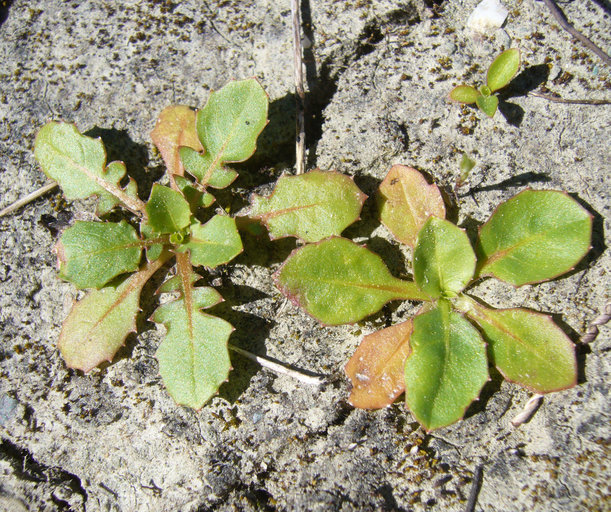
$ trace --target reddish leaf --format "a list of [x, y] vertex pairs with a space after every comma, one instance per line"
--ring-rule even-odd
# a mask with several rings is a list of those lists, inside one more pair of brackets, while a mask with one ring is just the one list
[[410, 351], [409, 341], [413, 330], [413, 321], [410, 319], [402, 323], [365, 336], [354, 354], [345, 366], [345, 372], [350, 379], [353, 387], [349, 400], [353, 406], [366, 409], [375, 409], [389, 406], [405, 389], [404, 366]]

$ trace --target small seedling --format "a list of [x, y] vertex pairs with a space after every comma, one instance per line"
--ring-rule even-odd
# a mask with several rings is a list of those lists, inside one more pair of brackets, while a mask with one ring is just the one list
[[497, 95], [494, 93], [508, 84], [516, 74], [520, 65], [520, 53], [518, 49], [509, 49], [500, 54], [492, 63], [488, 70], [486, 84], [477, 89], [471, 86], [465, 85], [458, 86], [451, 91], [449, 97], [453, 100], [461, 103], [470, 104], [476, 103], [480, 110], [490, 117], [493, 117], [497, 109], [499, 101]]
[[[381, 220], [397, 240], [413, 249], [413, 282], [393, 277], [380, 257], [364, 247], [337, 236], [297, 248], [275, 274], [276, 284], [288, 298], [324, 324], [335, 325], [356, 322], [376, 312], [388, 301], [402, 299], [425, 302], [416, 318], [366, 336], [345, 369], [353, 385], [350, 401], [354, 406], [368, 409], [387, 406], [405, 391], [407, 405], [419, 422], [429, 431], [458, 421], [489, 379], [488, 364], [489, 359], [505, 378], [537, 393], [547, 393], [573, 387], [576, 382], [577, 369], [574, 345], [549, 316], [521, 308], [493, 309], [467, 294], [466, 290], [480, 279], [490, 276], [517, 286], [545, 281], [570, 271], [589, 250], [593, 218], [577, 202], [563, 192], [526, 190], [500, 205], [480, 230], [475, 251], [465, 232], [445, 219], [445, 207], [438, 187], [428, 184], [419, 171], [398, 164], [392, 168], [380, 187]], [[282, 203], [283, 211], [293, 211], [291, 200]], [[290, 234], [295, 235], [299, 227], [292, 224]]]
[[159, 288], [160, 293], [174, 293], [175, 299], [159, 306], [152, 317], [153, 321], [164, 324], [169, 331], [156, 352], [161, 375], [169, 393], [177, 403], [199, 410], [227, 378], [230, 368], [227, 340], [234, 329], [226, 320], [201, 312], [224, 300], [214, 288], [194, 285], [202, 278], [192, 267], [214, 268], [229, 262], [242, 251], [242, 243], [234, 219], [224, 213], [210, 214], [204, 224], [198, 218], [200, 207], [210, 207], [215, 199], [209, 190], [228, 187], [238, 174], [224, 164], [244, 161], [254, 153], [257, 138], [267, 123], [268, 98], [256, 79], [232, 82], [211, 95], [205, 107], [197, 112], [185, 106], [170, 106], [162, 112], [151, 135], [166, 164], [170, 187], [155, 183], [146, 203], [139, 198], [135, 181], [125, 179], [126, 169], [122, 162], [106, 163], [106, 153], [101, 140], [83, 136], [74, 125], [62, 122], [50, 122], [37, 133], [35, 155], [44, 173], [59, 183], [68, 200], [98, 196], [97, 215], [104, 216], [117, 206], [127, 209], [134, 215], [119, 222], [78, 222], [64, 231], [57, 245], [60, 276], [81, 289], [93, 289], [74, 305], [63, 325], [58, 344], [68, 367], [88, 372], [105, 361], [110, 361], [124, 343], [127, 335], [135, 330], [141, 291], [149, 279], [172, 259], [176, 259], [175, 272]]

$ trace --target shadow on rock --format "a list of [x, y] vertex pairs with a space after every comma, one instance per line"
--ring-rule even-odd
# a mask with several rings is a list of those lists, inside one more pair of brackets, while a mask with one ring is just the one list
[[524, 115], [524, 110], [518, 105], [508, 102], [507, 100], [514, 97], [526, 96], [530, 92], [534, 90], [547, 81], [550, 71], [549, 67], [545, 64], [528, 67], [519, 74], [504, 88], [498, 93], [499, 103], [499, 110], [509, 124], [518, 127], [521, 125]]

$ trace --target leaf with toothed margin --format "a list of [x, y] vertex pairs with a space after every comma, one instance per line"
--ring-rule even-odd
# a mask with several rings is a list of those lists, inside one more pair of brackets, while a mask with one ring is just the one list
[[123, 273], [137, 271], [141, 256], [141, 243], [134, 228], [124, 221], [117, 223], [111, 223], [78, 221], [64, 232], [56, 247], [60, 269], [60, 277], [71, 282], [81, 289], [88, 288], [100, 288], [117, 276]]
[[95, 195], [102, 199], [101, 211], [105, 213], [115, 205], [121, 202], [133, 211], [141, 210], [143, 205], [134, 192], [134, 183], [125, 192], [118, 184], [125, 174], [125, 166], [120, 162], [114, 162], [106, 166], [106, 153], [101, 140], [82, 135], [73, 123], [51, 122], [41, 128], [36, 137], [34, 154], [44, 173], [50, 178], [58, 182], [67, 199], [83, 199]]
[[205, 208], [210, 206], [214, 203], [215, 199], [213, 195], [207, 192], [203, 192], [196, 188], [191, 180], [188, 179], [181, 176], [175, 176], [174, 178], [176, 185], [187, 201], [194, 212], [200, 207], [204, 207]]
[[174, 233], [179, 232], [190, 224], [191, 212], [189, 205], [185, 198], [179, 192], [167, 187], [157, 184], [153, 185], [149, 200], [146, 204], [146, 211], [150, 228], [157, 233]]
[[272, 238], [295, 236], [307, 242], [316, 242], [335, 235], [340, 235], [343, 230], [358, 219], [364, 202], [367, 196], [360, 191], [351, 178], [335, 171], [314, 170], [298, 176], [283, 176], [279, 179], [272, 195], [268, 198], [255, 195], [252, 199], [251, 217], [263, 221], [267, 226]]
[[215, 394], [220, 386], [227, 378], [231, 368], [227, 346], [228, 339], [233, 329], [232, 325], [217, 317], [202, 313], [200, 309], [212, 307], [223, 299], [213, 288], [193, 288], [189, 285], [189, 292], [185, 294], [183, 289], [183, 298], [160, 306], [154, 314], [153, 321], [165, 324], [169, 331], [155, 354], [159, 362], [160, 372], [168, 392], [177, 403], [198, 410]]
[[406, 404], [419, 422], [428, 431], [452, 424], [462, 418], [467, 408], [479, 395], [482, 388], [489, 378], [485, 343], [476, 329], [458, 313], [452, 311], [449, 303], [445, 299], [440, 299], [436, 308], [414, 318], [414, 328], [410, 342], [412, 351], [407, 359], [405, 367]]
[[402, 165], [393, 165], [379, 189], [380, 220], [391, 232], [397, 240], [413, 248], [416, 243], [418, 233], [426, 221], [431, 216], [445, 218], [445, 208], [442, 196], [436, 185], [429, 185], [423, 175], [415, 169]]
[[214, 165], [213, 156], [209, 153], [200, 153], [188, 147], [181, 147], [179, 150], [180, 157], [186, 171], [201, 182], [201, 184], [214, 188], [221, 189], [228, 187], [236, 178], [238, 174], [235, 170], [220, 166], [215, 166], [208, 177], [207, 173]]
[[146, 221], [142, 221], [140, 224], [140, 232], [143, 238], [144, 238], [143, 243], [146, 249], [146, 257], [149, 262], [153, 261], [159, 258], [163, 251], [163, 243], [154, 243], [155, 241], [163, 239], [163, 235], [156, 233]]
[[196, 112], [187, 106], [181, 105], [174, 105], [166, 108], [161, 112], [157, 120], [155, 127], [151, 133], [151, 137], [155, 145], [159, 151], [166, 165], [168, 174], [179, 176], [184, 176], [184, 169], [179, 154], [179, 147], [189, 147], [196, 151], [202, 151], [202, 147], [197, 134], [196, 127]]
[[88, 293], [85, 297], [75, 304], [63, 324], [58, 343], [58, 347], [68, 367], [78, 369], [87, 372], [105, 361], [110, 361], [123, 344], [127, 335], [136, 330], [136, 316], [139, 310], [139, 299], [142, 288], [148, 280], [162, 265], [166, 258], [161, 258], [155, 262], [146, 265], [143, 269], [116, 285], [111, 285]]
[[467, 312], [467, 316], [478, 324], [488, 342], [492, 362], [506, 379], [537, 393], [545, 393], [567, 389], [577, 384], [577, 364], [574, 344], [549, 316], [521, 309], [492, 310], [472, 301], [473, 307]]
[[[203, 173], [198, 170], [198, 178], [203, 185], [209, 184], [214, 172], [222, 167], [224, 163], [241, 162], [247, 159], [254, 153], [258, 136], [267, 124], [268, 96], [255, 78], [238, 81], [231, 81], [217, 92], [212, 92], [204, 108], [198, 111], [196, 125], [199, 138], [205, 150], [203, 157], [205, 162]], [[187, 166], [183, 158], [183, 163]]]
[[288, 258], [274, 276], [277, 286], [284, 294], [314, 317], [323, 323], [333, 325], [355, 322], [378, 311], [387, 302], [397, 299], [428, 300], [428, 296], [419, 290], [415, 283], [398, 279], [392, 276], [380, 257], [367, 249], [343, 238], [330, 238], [316, 244], [310, 244], [297, 249]]
[[449, 221], [430, 216], [419, 233], [413, 255], [414, 278], [419, 287], [433, 298], [444, 297], [448, 298], [456, 296], [470, 281], [475, 271], [476, 257], [466, 233]]
[[213, 268], [230, 261], [242, 252], [243, 248], [241, 239], [234, 219], [226, 215], [216, 215], [203, 225], [196, 221], [191, 225], [188, 241], [176, 247], [177, 252], [184, 252], [189, 251], [192, 264]]
[[[182, 280], [180, 275], [175, 275], [168, 279], [161, 285], [157, 291], [157, 293], [169, 293], [176, 292], [182, 290]], [[201, 276], [195, 272], [192, 273], [189, 280], [191, 285], [200, 279], [201, 279]]]
[[526, 190], [499, 206], [490, 218], [480, 229], [478, 244], [478, 272], [480, 276], [490, 275], [517, 286], [549, 280], [569, 271], [580, 261], [590, 248], [592, 228], [592, 216], [566, 193], [555, 191], [542, 191]]
[[413, 321], [410, 319], [401, 323], [365, 336], [357, 349], [345, 367], [345, 371], [352, 384], [352, 388], [349, 401], [354, 407], [369, 409], [378, 409], [392, 404], [405, 390], [405, 382], [404, 371], [405, 361], [410, 352], [410, 339], [413, 329]]

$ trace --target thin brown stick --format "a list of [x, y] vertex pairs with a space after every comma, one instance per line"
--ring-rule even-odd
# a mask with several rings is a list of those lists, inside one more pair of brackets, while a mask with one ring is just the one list
[[305, 95], [303, 83], [303, 65], [301, 39], [301, 25], [300, 4], [299, 0], [291, 0], [293, 35], [294, 65], [294, 75], [296, 94], [296, 174], [302, 174], [305, 170]]
[[40, 197], [53, 189], [59, 185], [55, 182], [47, 183], [47, 184], [35, 191], [21, 198], [10, 205], [6, 207], [0, 211], [0, 217], [7, 215], [13, 212]]
[[465, 507], [465, 512], [474, 512], [477, 499], [481, 486], [482, 482], [483, 472], [483, 465], [479, 464], [476, 468], [474, 473], [472, 485], [469, 497], [467, 503]]
[[257, 355], [228, 343], [228, 348], [241, 355], [256, 362], [263, 367], [268, 369], [278, 374], [281, 374], [289, 376], [306, 384], [318, 386], [323, 384], [329, 380], [328, 377], [306, 374], [291, 368], [285, 365]]
[[543, 1], [563, 29], [564, 29], [603, 60], [604, 64], [611, 65], [611, 58], [608, 54], [575, 28], [568, 20], [561, 9], [558, 6], [554, 0], [543, 0]]
[[566, 99], [556, 96], [549, 95], [536, 91], [528, 92], [530, 96], [542, 98], [552, 102], [568, 104], [598, 105], [604, 105], [611, 104], [611, 100], [597, 99]]

